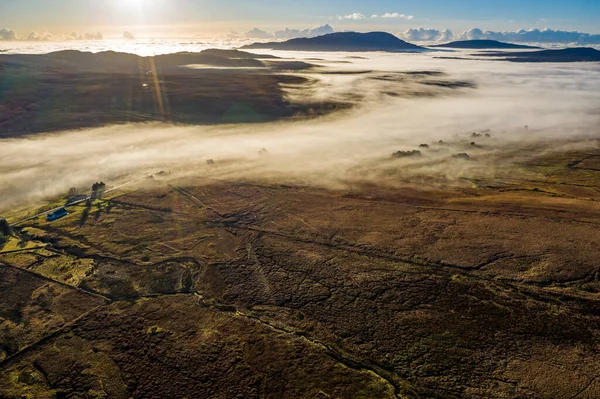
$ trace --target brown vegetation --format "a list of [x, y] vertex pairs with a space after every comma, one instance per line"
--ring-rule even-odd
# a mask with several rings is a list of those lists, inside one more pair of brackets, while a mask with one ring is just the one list
[[598, 338], [600, 331], [597, 261], [600, 176], [589, 167], [600, 154], [592, 149], [529, 159], [521, 165], [524, 174], [537, 174], [538, 180], [514, 180], [497, 175], [490, 180], [474, 179], [472, 188], [358, 186], [350, 193], [284, 186], [188, 179], [166, 186], [158, 180], [147, 181], [150, 187], [104, 199], [95, 214], [80, 225], [81, 206], [68, 217], [51, 224], [39, 219], [22, 231], [29, 239], [51, 243], [49, 249], [1, 255], [0, 299], [1, 341], [4, 361], [0, 366], [0, 396], [8, 398], [98, 397], [125, 398], [243, 397], [380, 398], [395, 397], [536, 398], [593, 397], [600, 396]]

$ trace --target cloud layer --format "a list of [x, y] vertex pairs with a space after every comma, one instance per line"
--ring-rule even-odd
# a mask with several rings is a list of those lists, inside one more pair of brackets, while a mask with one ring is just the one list
[[[520, 141], [547, 139], [548, 146], [555, 149], [562, 139], [597, 132], [600, 117], [597, 112], [600, 101], [600, 71], [590, 65], [527, 65], [518, 63], [442, 60], [423, 54], [371, 54], [368, 59], [353, 59], [351, 64], [344, 63], [348, 53], [327, 55], [340, 75], [314, 73], [313, 77], [319, 81], [304, 94], [325, 101], [358, 93], [365, 95], [360, 107], [345, 113], [307, 121], [290, 121], [253, 125], [177, 127], [158, 125], [130, 125], [35, 136], [30, 138], [0, 141], [0, 211], [38, 201], [43, 198], [66, 193], [70, 187], [88, 188], [93, 181], [103, 180], [114, 186], [124, 176], [130, 174], [135, 177], [164, 170], [174, 171], [177, 177], [189, 173], [229, 179], [272, 179], [276, 182], [306, 180], [308, 185], [337, 186], [346, 189], [351, 182], [365, 180], [392, 184], [402, 178], [415, 178], [441, 175], [449, 181], [455, 181], [472, 167], [471, 173], [493, 175], [495, 167], [510, 167], [506, 158], [501, 157], [496, 165], [492, 159], [495, 152]], [[464, 151], [460, 145], [447, 154], [440, 152], [408, 164], [392, 162], [389, 155], [394, 151], [415, 149], [421, 143], [458, 141], [457, 134], [471, 153], [470, 133], [489, 128], [499, 146], [481, 150], [478, 161], [470, 163], [453, 161], [451, 153]], [[444, 71], [451, 79], [472, 80], [479, 88], [457, 95], [448, 95], [446, 88], [428, 85], [426, 89], [441, 93], [437, 96], [381, 96], [381, 89], [389, 90], [391, 76], [400, 77], [394, 87], [400, 88], [407, 84], [405, 71]], [[258, 150], [268, 148], [269, 157], [258, 157]], [[438, 156], [447, 159], [437, 166], [430, 163]], [[216, 159], [216, 167], [207, 168], [206, 159]], [[352, 74], [346, 72], [366, 70], [377, 72]], [[388, 174], [388, 165], [394, 168], [393, 175]], [[383, 74], [388, 80], [374, 79]]]
[[246, 38], [253, 39], [288, 39], [304, 37], [314, 37], [336, 32], [331, 25], [325, 24], [327, 25], [304, 29], [295, 29], [285, 28], [285, 29], [272, 32], [265, 31], [255, 28], [245, 34]]
[[575, 31], [566, 31], [547, 29], [541, 29], [533, 28], [528, 30], [506, 31], [488, 31], [477, 28], [473, 28], [460, 34], [457, 38], [466, 40], [483, 39], [505, 41], [521, 43], [559, 43], [566, 44], [573, 43], [581, 45], [600, 44], [600, 34], [593, 35]]
[[0, 40], [9, 41], [14, 41], [18, 40], [27, 41], [57, 41], [80, 40], [104, 40], [104, 35], [100, 32], [90, 32], [84, 33], [74, 32], [66, 34], [54, 35], [48, 32], [44, 32], [40, 33], [35, 31], [31, 32], [26, 36], [20, 37], [13, 29], [2, 28], [4, 29], [0, 29]]
[[[420, 28], [410, 28], [396, 34], [401, 38], [408, 41], [425, 42], [442, 42], [456, 40], [494, 40], [517, 43], [545, 43], [577, 45], [583, 46], [588, 45], [600, 46], [600, 34], [592, 34], [576, 31], [569, 31], [533, 28], [527, 30], [523, 29], [512, 31], [494, 31], [481, 29], [476, 27], [456, 34], [448, 29]], [[90, 32], [84, 33], [74, 32], [67, 34], [53, 34], [46, 32], [38, 32], [34, 31], [24, 36], [19, 35], [16, 31], [8, 28], [0, 28], [0, 41], [57, 41], [80, 40], [104, 40], [103, 32]], [[313, 37], [335, 32], [333, 27], [327, 24], [318, 27], [302, 29], [295, 29], [287, 28], [273, 32], [269, 32], [256, 28], [248, 32], [244, 36], [249, 39], [288, 39], [304, 37]], [[360, 13], [354, 13], [336, 17], [340, 20], [362, 20], [366, 19], [385, 20], [400, 20], [409, 21], [413, 20], [415, 16], [394, 12], [378, 15], [374, 14], [370, 18]], [[129, 34], [125, 38], [133, 39], [135, 35]]]
[[558, 30], [533, 28], [528, 30], [523, 29], [514, 31], [490, 31], [477, 28], [473, 28], [466, 31], [455, 34], [448, 29], [411, 28], [397, 34], [401, 38], [408, 41], [439, 42], [443, 42], [455, 40], [494, 40], [517, 43], [546, 43], [563, 44], [586, 45], [600, 45], [600, 35], [595, 35], [574, 31], [564, 31]]

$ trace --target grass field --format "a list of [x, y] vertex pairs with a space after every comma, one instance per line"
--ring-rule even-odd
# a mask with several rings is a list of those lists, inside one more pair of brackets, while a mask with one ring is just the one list
[[385, 161], [381, 175], [402, 180], [395, 184], [353, 184], [351, 191], [250, 181], [235, 182], [194, 177], [157, 179], [129, 187], [89, 206], [82, 204], [69, 209], [70, 215], [51, 224], [41, 218], [23, 224], [3, 251], [18, 248], [23, 251], [0, 255], [0, 398], [92, 397], [96, 398], [193, 397], [404, 398], [594, 398], [600, 396], [599, 309], [600, 287], [597, 250], [600, 244], [600, 173], [595, 169], [600, 152], [593, 144], [587, 148], [527, 157], [517, 150], [519, 163], [484, 173], [476, 167], [466, 170], [459, 183], [451, 186], [404, 176], [401, 169]]

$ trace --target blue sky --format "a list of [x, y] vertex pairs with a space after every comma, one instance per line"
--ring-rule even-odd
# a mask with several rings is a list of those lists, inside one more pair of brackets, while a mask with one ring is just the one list
[[[10, 28], [18, 31], [47, 30], [52, 32], [87, 29], [122, 29], [133, 27], [147, 26], [149, 30], [167, 29], [171, 32], [212, 31], [216, 32], [242, 31], [255, 27], [263, 29], [279, 29], [287, 27], [302, 28], [330, 23], [337, 29], [376, 30], [400, 31], [411, 27], [448, 28], [458, 31], [476, 27], [493, 30], [509, 30], [526, 29], [534, 27], [600, 33], [600, 0], [460, 0], [454, 1], [438, 0], [202, 0], [0, 0], [0, 28]], [[371, 18], [386, 13], [404, 14], [407, 18]], [[364, 15], [364, 19], [353, 19], [337, 18], [356, 13]]]

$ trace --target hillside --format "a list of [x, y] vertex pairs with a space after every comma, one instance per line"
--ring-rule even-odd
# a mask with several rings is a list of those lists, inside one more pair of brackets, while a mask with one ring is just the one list
[[590, 48], [583, 48], [570, 48], [558, 50], [547, 50], [527, 52], [499, 52], [483, 54], [483, 56], [490, 57], [504, 57], [504, 60], [515, 62], [591, 62], [600, 62], [600, 51]]
[[538, 47], [508, 43], [498, 41], [494, 40], [467, 40], [463, 41], [456, 41], [448, 43], [429, 46], [436, 48], [448, 48], [471, 49], [536, 49], [540, 47]]
[[242, 49], [268, 49], [281, 50], [304, 51], [384, 51], [395, 52], [425, 50], [425, 48], [406, 42], [389, 33], [381, 32], [362, 33], [352, 32], [339, 32], [313, 38], [305, 38], [293, 39], [283, 42], [256, 43], [242, 47]]
[[[595, 398], [600, 397], [598, 336], [600, 332], [597, 248], [600, 243], [600, 177], [597, 172], [600, 150], [592, 145], [578, 151], [531, 157], [531, 145], [517, 150], [490, 139], [489, 150], [472, 148], [468, 140], [444, 143], [455, 153], [468, 147], [474, 164], [490, 158], [498, 166], [512, 153], [521, 166], [508, 165], [486, 179], [467, 174], [469, 186], [442, 187], [408, 184], [394, 188], [371, 184], [353, 187], [352, 192], [274, 184], [177, 177], [177, 172], [118, 190], [93, 203], [70, 207], [68, 216], [50, 224], [43, 217], [20, 225], [16, 233], [23, 242], [21, 251], [0, 254], [0, 398], [56, 398], [293, 398]], [[448, 156], [441, 165], [468, 162]], [[536, 179], [514, 179], [517, 170]], [[392, 160], [400, 172], [406, 160]], [[21, 217], [7, 214], [11, 222]]]
[[116, 71], [122, 73], [131, 73], [141, 70], [145, 72], [157, 68], [165, 69], [178, 67], [184, 65], [200, 64], [209, 66], [233, 68], [261, 68], [266, 65], [260, 60], [277, 58], [269, 55], [260, 55], [234, 50], [228, 50], [208, 49], [198, 53], [182, 52], [151, 57], [143, 57], [133, 54], [109, 51], [95, 53], [72, 50], [59, 51], [47, 54], [35, 55], [20, 54], [0, 55], [0, 64], [21, 66], [25, 65], [39, 69], [59, 69], [63, 71], [94, 71], [101, 72]]
[[[311, 104], [288, 101], [282, 84], [295, 88], [306, 87], [311, 83], [310, 79], [280, 73], [280, 71], [307, 69], [312, 65], [298, 61], [275, 60], [273, 56], [258, 55], [232, 50], [208, 50], [198, 53], [179, 53], [149, 57], [111, 51], [96, 53], [76, 51], [65, 51], [35, 55], [0, 55], [0, 85], [9, 101], [0, 101], [0, 138], [16, 137], [54, 131], [68, 130], [124, 123], [158, 121], [179, 124], [212, 124], [273, 121], [288, 117], [308, 115], [316, 116], [349, 107], [345, 104], [318, 101]], [[2, 86], [2, 82], [32, 82], [29, 84], [11, 84]]]

